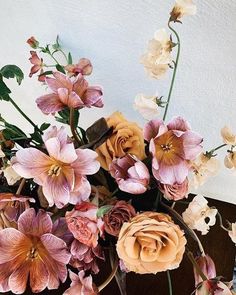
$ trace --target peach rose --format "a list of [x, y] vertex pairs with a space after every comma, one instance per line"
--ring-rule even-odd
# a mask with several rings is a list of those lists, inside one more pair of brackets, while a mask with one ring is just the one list
[[119, 258], [123, 260], [125, 266], [129, 271], [133, 271], [140, 274], [152, 273], [155, 274], [158, 272], [174, 269], [178, 267], [182, 259], [185, 249], [186, 239], [183, 232], [178, 225], [174, 224], [169, 215], [155, 212], [144, 212], [132, 218], [130, 222], [123, 224], [119, 236], [117, 244], [117, 251]]
[[102, 167], [106, 170], [108, 170], [111, 163], [114, 158], [119, 158], [124, 156], [127, 154], [135, 155], [139, 160], [143, 160], [145, 157], [145, 147], [142, 129], [135, 123], [127, 121], [124, 117], [120, 112], [116, 112], [106, 119], [106, 120], [109, 127], [113, 127], [113, 133], [109, 139], [96, 149], [96, 151], [98, 154], [98, 159]]

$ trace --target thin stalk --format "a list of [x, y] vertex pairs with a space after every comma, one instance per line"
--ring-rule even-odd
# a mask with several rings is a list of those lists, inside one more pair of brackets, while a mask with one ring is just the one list
[[14, 101], [14, 100], [11, 99], [13, 98], [9, 98], [9, 100], [11, 103], [24, 118], [37, 130], [42, 134], [43, 134], [43, 133], [33, 121], [26, 115]]
[[25, 184], [26, 180], [27, 179], [23, 178], [22, 179], [18, 188], [16, 192], [16, 195], [19, 195], [21, 192]]
[[56, 63], [56, 64], [60, 64], [59, 63], [56, 58], [55, 58], [51, 52], [49, 52], [49, 54], [51, 57]]
[[220, 225], [220, 227], [224, 230], [228, 232], [230, 230], [226, 228], [223, 224], [222, 218], [221, 214], [217, 211], [217, 215], [219, 219]]
[[187, 254], [187, 255], [189, 259], [193, 265], [193, 266], [196, 270], [197, 272], [201, 277], [203, 281], [209, 280], [208, 279], [199, 266], [194, 258], [193, 254], [191, 254], [193, 253], [189, 251]]
[[76, 131], [74, 122], [74, 109], [72, 108], [70, 108], [70, 114], [69, 121], [71, 132], [75, 141], [79, 144], [81, 143]]
[[179, 60], [180, 52], [180, 39], [177, 32], [170, 26], [170, 21], [168, 24], [169, 29], [174, 33], [177, 39], [177, 45], [178, 49], [176, 59], [174, 64], [174, 68], [172, 78], [168, 95], [167, 102], [165, 109], [165, 111], [163, 117], [163, 122], [166, 118], [166, 117], [170, 101], [173, 88], [175, 80], [176, 74], [177, 69]]
[[170, 273], [170, 272], [168, 269], [167, 272], [168, 283], [169, 289], [169, 295], [173, 295], [172, 284]]
[[116, 261], [114, 263], [113, 268], [111, 273], [105, 281], [98, 287], [98, 291], [101, 292], [111, 281], [114, 277], [117, 271], [118, 267], [118, 259], [116, 259]]
[[220, 149], [226, 146], [227, 146], [227, 144], [224, 144], [220, 145], [215, 148], [211, 150], [209, 150], [211, 151], [206, 153], [208, 154], [213, 154], [215, 151]]
[[63, 55], [67, 63], [68, 63], [68, 61], [67, 57], [65, 53], [62, 49], [59, 49], [59, 50]]

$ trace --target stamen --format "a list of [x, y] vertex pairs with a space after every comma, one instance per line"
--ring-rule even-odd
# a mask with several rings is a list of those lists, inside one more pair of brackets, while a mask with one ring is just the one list
[[37, 248], [32, 247], [28, 253], [27, 254], [27, 259], [34, 259], [38, 257], [38, 253]]
[[48, 172], [48, 175], [53, 176], [59, 176], [61, 171], [61, 167], [59, 165], [55, 164], [53, 164], [50, 168]]
[[162, 144], [161, 147], [162, 148], [164, 152], [170, 152], [173, 146], [171, 143], [169, 144]]

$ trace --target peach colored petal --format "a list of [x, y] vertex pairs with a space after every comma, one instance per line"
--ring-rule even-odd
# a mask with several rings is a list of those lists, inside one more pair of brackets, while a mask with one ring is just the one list
[[49, 274], [47, 269], [44, 263], [39, 259], [35, 259], [32, 263], [30, 269], [30, 286], [32, 290], [32, 292], [37, 293], [41, 292], [42, 291], [47, 287], [49, 279]]
[[29, 274], [30, 266], [30, 262], [26, 262], [26, 263], [20, 265], [20, 267], [18, 268], [10, 275], [8, 283], [9, 283], [9, 287], [13, 293], [18, 294], [22, 294], [25, 292], [27, 281]]

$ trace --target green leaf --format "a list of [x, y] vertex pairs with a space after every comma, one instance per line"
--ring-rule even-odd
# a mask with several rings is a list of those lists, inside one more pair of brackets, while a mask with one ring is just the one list
[[66, 72], [65, 73], [64, 67], [59, 64], [57, 64], [56, 67], [57, 70], [65, 74]]
[[30, 135], [32, 139], [33, 140], [38, 143], [41, 144], [43, 144], [42, 136], [38, 130], [36, 129], [33, 131], [35, 132], [30, 134]]
[[114, 206], [110, 205], [107, 205], [100, 207], [97, 212], [97, 217], [100, 218], [104, 216], [104, 214], [105, 214], [110, 211], [110, 209]]
[[40, 127], [39, 129], [42, 131], [45, 131], [50, 125], [50, 123], [43, 123]]
[[61, 47], [59, 41], [59, 35], [57, 35], [56, 42], [56, 43], [52, 45], [52, 48], [56, 51], [58, 51]]
[[6, 85], [3, 81], [2, 79], [2, 75], [0, 75], [0, 100], [2, 100], [9, 101], [9, 97], [10, 99], [9, 95], [11, 92], [11, 91]]
[[21, 69], [15, 65], [7, 65], [3, 67], [0, 71], [3, 77], [8, 78], [6, 79], [12, 78], [16, 78], [18, 84], [20, 85], [24, 77], [24, 75]]
[[68, 64], [72, 64], [73, 62], [71, 53], [69, 51], [68, 56]]
[[45, 53], [50, 53], [49, 45], [46, 45], [46, 47], [41, 49], [42, 52]]
[[[54, 118], [59, 122], [65, 124], [70, 124], [69, 119], [70, 121], [70, 112], [69, 108], [65, 108], [64, 110], [58, 112], [59, 118], [58, 116]], [[78, 126], [79, 116], [79, 110], [74, 110], [74, 126], [76, 127]]]
[[47, 71], [43, 72], [43, 73], [39, 75], [39, 77], [44, 76], [50, 75], [53, 74], [53, 71]]

